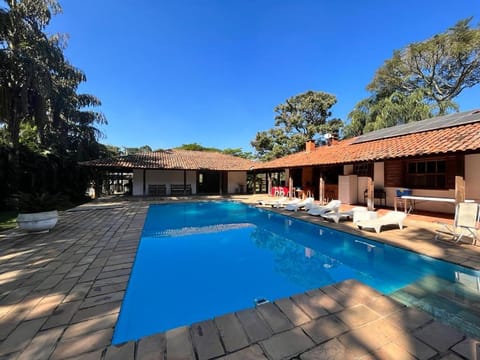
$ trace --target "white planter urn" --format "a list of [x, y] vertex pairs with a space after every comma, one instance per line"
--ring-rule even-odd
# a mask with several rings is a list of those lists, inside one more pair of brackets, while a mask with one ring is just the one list
[[58, 220], [58, 210], [52, 210], [54, 211], [49, 211], [33, 213], [20, 213], [17, 218], [17, 223], [20, 229], [27, 232], [47, 232], [55, 226]]

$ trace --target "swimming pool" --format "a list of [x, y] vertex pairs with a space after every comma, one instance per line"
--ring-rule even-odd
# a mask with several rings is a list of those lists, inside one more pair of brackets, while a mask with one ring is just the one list
[[270, 301], [353, 278], [369, 285], [385, 294], [396, 293], [407, 286], [432, 277], [453, 284], [458, 277], [480, 279], [480, 272], [356, 236], [239, 203], [226, 202], [213, 202], [180, 203], [150, 206], [144, 226], [141, 239], [113, 339], [116, 344], [253, 306], [257, 302]]

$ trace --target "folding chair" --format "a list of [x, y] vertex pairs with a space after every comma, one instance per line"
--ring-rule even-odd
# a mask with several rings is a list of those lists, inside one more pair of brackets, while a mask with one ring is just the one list
[[480, 206], [476, 203], [458, 203], [456, 206], [453, 226], [446, 224], [442, 224], [443, 228], [437, 231], [434, 239], [438, 239], [441, 235], [449, 235], [457, 244], [465, 235], [472, 236], [472, 244], [476, 245], [478, 238], [477, 230], [479, 229], [480, 215]]

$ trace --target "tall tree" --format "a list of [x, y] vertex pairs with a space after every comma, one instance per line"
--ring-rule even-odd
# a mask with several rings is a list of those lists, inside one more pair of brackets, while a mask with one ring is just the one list
[[[87, 79], [85, 74], [80, 70], [72, 66], [64, 57], [65, 37], [58, 34], [49, 36], [44, 32], [52, 17], [62, 10], [57, 0], [5, 0], [5, 4], [0, 10], [0, 122], [3, 126], [9, 145], [15, 149], [19, 145], [21, 124], [28, 122], [38, 130], [40, 143], [46, 148], [61, 153], [78, 150], [79, 139], [95, 140], [100, 134], [93, 124], [106, 122], [103, 114], [87, 109], [100, 105], [100, 101], [92, 95], [77, 93], [78, 86]], [[71, 139], [76, 146], [72, 146]]]
[[97, 141], [101, 134], [95, 126], [98, 123], [106, 123], [104, 115], [91, 109], [100, 104], [100, 100], [91, 95], [77, 93], [78, 85], [87, 79], [84, 73], [70, 64], [64, 57], [65, 37], [57, 34], [50, 36], [46, 34], [46, 28], [49, 24], [52, 16], [60, 12], [61, 8], [57, 0], [2, 0], [0, 4], [0, 130], [1, 138], [10, 149], [9, 162], [11, 173], [9, 180], [10, 193], [15, 193], [18, 184], [20, 145], [25, 144], [31, 150], [57, 155], [72, 162], [97, 157], [100, 147]]
[[0, 91], [1, 98], [0, 105], [0, 121], [4, 124], [9, 145], [15, 148], [18, 147], [20, 127], [21, 123], [30, 120], [36, 115], [40, 117], [45, 113], [47, 96], [50, 92], [52, 84], [49, 63], [56, 63], [59, 54], [58, 50], [47, 38], [43, 31], [50, 21], [52, 13], [60, 12], [60, 8], [56, 1], [26, 1], [6, 0], [7, 7], [0, 8]]
[[258, 132], [255, 139], [250, 143], [256, 150], [259, 158], [263, 160], [269, 160], [297, 152], [303, 149], [306, 141], [314, 139], [319, 140], [320, 136], [326, 133], [332, 133], [337, 134], [343, 123], [340, 119], [328, 119], [331, 115], [330, 109], [336, 102], [336, 96], [323, 92], [306, 91], [307, 92], [291, 97], [284, 103], [277, 106], [274, 110], [276, 112], [274, 128], [264, 131]]
[[194, 142], [194, 143], [187, 144], [183, 144], [180, 146], [175, 148], [178, 149], [182, 150], [199, 151], [206, 151], [217, 152], [221, 152], [221, 150], [217, 148], [209, 147], [205, 147], [202, 145], [198, 143]]
[[144, 145], [142, 146], [137, 148], [133, 147], [125, 147], [124, 149], [124, 153], [128, 155], [132, 155], [140, 153], [150, 152], [154, 151], [152, 149], [149, 145]]
[[372, 94], [370, 98], [360, 101], [349, 115], [351, 122], [345, 129], [345, 136], [353, 136], [383, 127], [396, 125], [412, 121], [420, 120], [458, 110], [458, 105], [453, 101], [464, 89], [477, 85], [480, 81], [480, 28], [471, 28], [469, 24], [472, 19], [468, 18], [460, 21], [453, 27], [444, 32], [422, 42], [411, 44], [400, 50], [394, 51], [392, 58], [386, 61], [382, 67], [378, 69], [372, 81], [367, 88]]
[[217, 152], [225, 154], [244, 158], [249, 159], [253, 159], [253, 154], [249, 152], [245, 152], [240, 148], [227, 148], [223, 150], [217, 148], [211, 147], [205, 147], [200, 144], [196, 143], [192, 143], [188, 144], [183, 144], [175, 149], [179, 149], [184, 150], [198, 151]]
[[392, 58], [386, 61], [384, 65], [378, 70], [372, 82], [368, 85], [367, 89], [374, 92], [381, 98], [387, 97], [396, 92], [408, 95], [419, 89], [424, 90], [425, 100], [435, 102], [440, 115], [445, 113], [451, 104], [450, 102], [466, 88], [474, 86], [480, 82], [480, 28], [470, 28], [469, 24], [473, 18], [469, 18], [459, 21], [456, 25], [445, 32], [434, 36], [426, 41], [410, 44], [404, 49], [395, 51]]
[[222, 153], [229, 155], [235, 156], [247, 159], [251, 159], [252, 160], [254, 159], [254, 155], [250, 152], [246, 152], [244, 151], [240, 148], [226, 148], [222, 150]]
[[433, 117], [434, 113], [432, 104], [424, 102], [424, 94], [421, 88], [411, 94], [406, 95], [396, 91], [389, 96], [379, 100], [373, 97], [362, 100], [356, 106], [354, 110], [349, 113], [350, 123], [343, 128], [343, 136], [347, 138], [357, 136], [367, 132], [384, 128], [421, 120], [428, 118]]

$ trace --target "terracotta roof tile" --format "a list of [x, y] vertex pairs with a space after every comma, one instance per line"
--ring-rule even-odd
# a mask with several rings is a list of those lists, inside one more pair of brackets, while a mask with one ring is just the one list
[[355, 142], [357, 138], [342, 140], [331, 146], [321, 146], [310, 152], [301, 152], [267, 162], [260, 163], [220, 153], [182, 150], [167, 150], [95, 160], [81, 163], [81, 165], [98, 167], [115, 168], [175, 169], [196, 170], [206, 169], [213, 170], [245, 171], [254, 168], [258, 170], [317, 165], [324, 165], [345, 164], [366, 161], [372, 161], [456, 152], [480, 151], [480, 121], [459, 126], [450, 127], [364, 142]]
[[374, 161], [417, 156], [470, 151], [480, 151], [480, 122], [412, 134], [358, 143], [354, 143], [356, 138], [344, 140], [330, 146], [322, 146], [309, 153], [303, 152], [294, 154], [257, 165], [255, 169], [269, 169], [315, 165], [328, 165], [366, 161]]
[[228, 170], [233, 171], [244, 171], [248, 170], [254, 166], [255, 162], [238, 157], [215, 152], [192, 151], [186, 150], [163, 150], [159, 151], [107, 158], [94, 160], [80, 163], [80, 165], [108, 168], [132, 168], [157, 169], [180, 170], [201, 170], [203, 169], [224, 171]]

